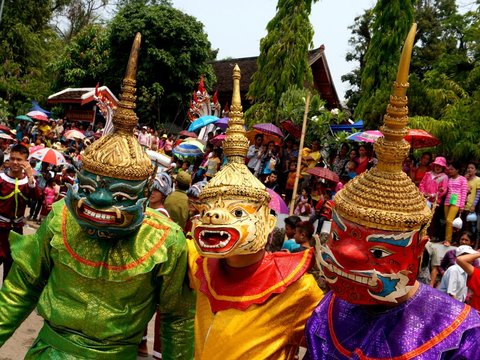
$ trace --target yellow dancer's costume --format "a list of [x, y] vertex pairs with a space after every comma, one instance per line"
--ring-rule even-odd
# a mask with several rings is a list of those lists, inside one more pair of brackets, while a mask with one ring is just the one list
[[138, 33], [135, 39], [122, 89], [121, 100], [113, 119], [114, 132], [99, 139], [87, 149], [83, 158], [83, 168], [79, 174], [79, 191], [70, 188], [65, 200], [57, 203], [36, 234], [12, 239], [13, 266], [0, 292], [0, 346], [5, 342], [36, 305], [45, 322], [36, 341], [27, 354], [27, 359], [81, 359], [114, 360], [136, 359], [138, 346], [145, 328], [155, 311], [158, 303], [162, 314], [162, 346], [164, 359], [188, 359], [193, 357], [193, 325], [194, 297], [187, 283], [187, 245], [182, 231], [178, 226], [162, 215], [145, 207], [153, 165], [132, 134], [137, 121], [135, 113], [135, 78], [140, 38]]
[[193, 220], [193, 231], [199, 256], [192, 245], [189, 262], [191, 266], [191, 280], [197, 292], [195, 328], [195, 359], [233, 359], [293, 359], [304, 338], [303, 333], [306, 320], [323, 295], [312, 275], [307, 273], [312, 261], [312, 252], [308, 251], [296, 254], [282, 253], [266, 254], [264, 249], [269, 233], [273, 230], [276, 221], [268, 206], [270, 197], [263, 184], [253, 176], [245, 165], [244, 160], [248, 147], [248, 141], [245, 136], [243, 116], [240, 98], [240, 70], [236, 65], [233, 72], [234, 86], [230, 118], [224, 148], [229, 163], [203, 188], [196, 206], [200, 215]]

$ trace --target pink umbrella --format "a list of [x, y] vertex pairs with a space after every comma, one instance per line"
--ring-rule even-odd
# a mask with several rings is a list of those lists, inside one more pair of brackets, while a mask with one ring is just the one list
[[45, 148], [38, 150], [31, 154], [30, 157], [41, 161], [55, 165], [62, 165], [67, 163], [63, 155], [63, 154], [56, 150], [49, 148]]
[[226, 138], [226, 134], [221, 134], [219, 135], [218, 135], [213, 138], [212, 137], [211, 143], [215, 146], [221, 146], [221, 145], [225, 139]]
[[268, 134], [277, 136], [281, 138], [285, 137], [284, 136], [283, 132], [278, 127], [273, 124], [269, 123], [260, 123], [262, 124], [257, 124], [253, 125], [254, 129], [265, 134]]
[[84, 139], [85, 137], [85, 135], [81, 132], [77, 130], [72, 129], [65, 132], [65, 135], [64, 135], [66, 139]]
[[31, 146], [29, 149], [29, 153], [32, 154], [37, 151], [41, 149], [44, 149], [45, 147], [45, 145], [41, 144], [43, 145], [39, 145]]
[[269, 208], [275, 211], [276, 213], [281, 214], [288, 214], [289, 210], [285, 202], [281, 196], [278, 193], [268, 188], [265, 190], [267, 190], [271, 197], [271, 199], [269, 203]]
[[30, 112], [26, 114], [28, 116], [33, 119], [40, 121], [49, 121], [47, 116], [43, 112], [39, 111], [30, 111]]
[[378, 130], [368, 130], [360, 132], [354, 133], [346, 138], [349, 140], [360, 142], [375, 142], [378, 138], [383, 136], [383, 134]]

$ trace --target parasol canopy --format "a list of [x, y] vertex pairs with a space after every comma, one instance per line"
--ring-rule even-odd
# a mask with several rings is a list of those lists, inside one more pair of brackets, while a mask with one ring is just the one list
[[[409, 129], [408, 133], [404, 139], [410, 143], [412, 149], [417, 149], [437, 146], [441, 141], [431, 134], [424, 130], [418, 129]], [[368, 131], [358, 132], [353, 134], [347, 137], [347, 140], [362, 142], [375, 142], [378, 138], [384, 135], [378, 130], [366, 130]]]
[[18, 115], [17, 117], [16, 115], [16, 120], [22, 121], [33, 122], [32, 118], [31, 118], [26, 115]]
[[217, 117], [212, 115], [206, 115], [199, 118], [192, 122], [188, 128], [188, 131], [195, 131], [216, 121], [220, 118]]
[[292, 136], [297, 139], [300, 139], [302, 130], [300, 126], [294, 124], [292, 120], [285, 120], [280, 123], [280, 124], [283, 129]]
[[223, 117], [216, 121], [215, 120], [215, 125], [223, 130], [226, 130], [228, 126], [229, 117]]
[[44, 162], [55, 165], [62, 165], [67, 163], [63, 154], [56, 150], [49, 148], [44, 148], [36, 151], [31, 154], [30, 157], [41, 161]]
[[177, 156], [180, 157], [193, 157], [202, 156], [204, 152], [203, 151], [202, 149], [197, 146], [199, 145], [189, 143], [187, 142], [182, 142], [174, 148], [173, 147], [172, 153]]
[[267, 144], [268, 142], [272, 141], [276, 143], [280, 143], [282, 141], [281, 140], [278, 136], [270, 134], [266, 134], [261, 132], [257, 130], [251, 130], [246, 133], [246, 137], [247, 137], [250, 143], [250, 144], [254, 144], [256, 134], [262, 134], [264, 138], [263, 144]]
[[34, 110], [36, 111], [31, 111], [28, 113], [26, 115], [35, 120], [41, 121], [45, 121], [47, 122], [49, 121], [47, 116], [43, 112]]
[[85, 136], [82, 132], [72, 129], [74, 130], [69, 130], [65, 132], [64, 136], [65, 138], [70, 140], [73, 139], [84, 139], [85, 137]]
[[351, 134], [345, 139], [360, 142], [371, 142], [371, 143], [375, 142], [378, 138], [383, 136], [383, 134], [378, 130], [365, 130], [367, 131], [358, 132]]
[[280, 138], [283, 138], [284, 136], [283, 132], [275, 125], [270, 123], [260, 123], [262, 124], [257, 124], [253, 125], [253, 129], [265, 134], [274, 135]]
[[326, 168], [322, 167], [314, 167], [306, 170], [305, 172], [323, 179], [337, 183], [340, 181], [339, 176], [334, 172]]
[[272, 189], [266, 188], [271, 197], [271, 199], [269, 203], [269, 208], [273, 210], [278, 214], [288, 214], [289, 212], [288, 206], [286, 204], [282, 197]]
[[196, 138], [199, 136], [195, 133], [190, 131], [184, 130], [180, 131], [179, 134], [180, 136], [184, 136], [189, 137]]
[[221, 145], [226, 138], [226, 134], [220, 134], [212, 138], [210, 142], [215, 146], [217, 147], [221, 146]]
[[0, 131], [0, 138], [3, 139], [12, 140], [15, 139], [11, 136], [7, 134], [2, 131]]

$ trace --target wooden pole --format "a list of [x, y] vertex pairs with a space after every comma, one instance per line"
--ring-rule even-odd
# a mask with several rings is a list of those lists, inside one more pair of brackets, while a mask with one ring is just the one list
[[300, 178], [301, 164], [301, 154], [303, 149], [305, 136], [306, 132], [308, 115], [309, 110], [311, 93], [308, 90], [305, 105], [305, 110], [303, 120], [301, 136], [298, 156], [297, 161], [297, 167], [295, 180], [291, 203], [290, 202], [289, 216], [293, 215], [294, 211], [295, 204], [295, 200], [298, 189], [298, 183]]

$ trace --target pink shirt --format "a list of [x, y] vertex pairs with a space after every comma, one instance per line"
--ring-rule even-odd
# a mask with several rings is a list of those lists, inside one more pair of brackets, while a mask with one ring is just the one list
[[448, 184], [448, 190], [447, 195], [445, 201], [445, 205], [454, 205], [450, 203], [451, 195], [456, 194], [458, 197], [455, 205], [462, 209], [464, 208], [466, 200], [468, 189], [468, 183], [466, 178], [460, 175], [455, 179], [449, 177]]
[[433, 198], [428, 200], [434, 201], [432, 200], [437, 194], [437, 203], [440, 204], [448, 189], [448, 176], [444, 173], [436, 174], [432, 172], [427, 172], [424, 176], [419, 185], [419, 189], [421, 193], [429, 196], [433, 194]]

